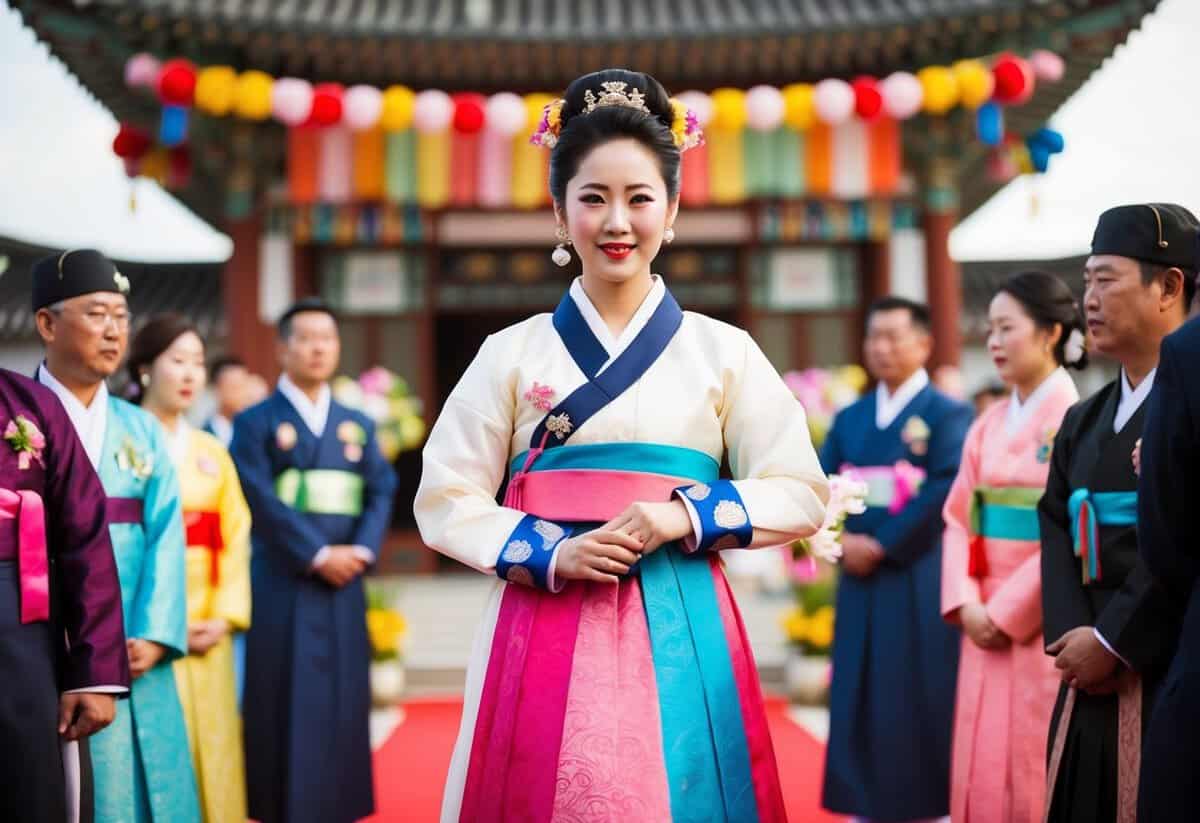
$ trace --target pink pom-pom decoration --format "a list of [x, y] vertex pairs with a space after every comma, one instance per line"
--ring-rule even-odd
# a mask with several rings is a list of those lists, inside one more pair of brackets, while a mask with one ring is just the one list
[[879, 116], [883, 108], [883, 98], [877, 81], [874, 77], [866, 76], [859, 76], [853, 81], [852, 86], [855, 97], [855, 111], [858, 117], [866, 121], [873, 121]]
[[343, 119], [346, 125], [353, 131], [364, 131], [375, 127], [378, 123], [382, 112], [383, 102], [382, 92], [377, 88], [367, 85], [357, 85], [347, 89], [343, 98]]
[[145, 52], [133, 55], [125, 64], [124, 77], [126, 85], [130, 88], [155, 88], [161, 69], [161, 64], [156, 58]]
[[924, 93], [922, 85], [916, 76], [907, 72], [895, 72], [883, 80], [879, 86], [883, 104], [883, 109], [887, 116], [897, 120], [906, 120], [920, 112]]
[[299, 78], [286, 77], [276, 80], [271, 89], [272, 116], [279, 122], [290, 127], [296, 127], [305, 123], [311, 114], [313, 99], [313, 88], [310, 82]]
[[1016, 55], [1006, 54], [999, 58], [993, 66], [992, 70], [995, 81], [995, 86], [993, 99], [997, 102], [1006, 105], [1021, 105], [1033, 97], [1035, 83], [1035, 78], [1029, 63]]
[[831, 78], [820, 81], [816, 86], [814, 93], [814, 105], [818, 117], [823, 123], [833, 126], [839, 125], [847, 121], [855, 111], [856, 97], [854, 90], [850, 84], [840, 79]]
[[1029, 63], [1036, 78], [1043, 81], [1053, 83], [1059, 82], [1065, 74], [1065, 60], [1056, 53], [1043, 49], [1039, 49], [1031, 53], [1029, 57]]
[[676, 97], [681, 102], [692, 112], [699, 128], [703, 129], [709, 125], [714, 113], [714, 107], [710, 96], [702, 92], [693, 90], [682, 93]]
[[439, 90], [424, 90], [415, 97], [413, 126], [420, 132], [427, 133], [435, 133], [443, 131], [450, 126], [454, 115], [454, 104], [449, 95]]
[[[759, 85], [747, 90], [745, 101], [747, 120], [749, 127], [757, 131], [764, 132], [774, 130], [782, 123], [785, 109], [783, 96], [779, 89], [768, 85]], [[688, 101], [680, 99], [686, 106]]]
[[514, 137], [525, 128], [526, 112], [524, 102], [520, 96], [510, 92], [503, 92], [492, 95], [485, 104], [485, 121], [488, 129], [506, 137]]

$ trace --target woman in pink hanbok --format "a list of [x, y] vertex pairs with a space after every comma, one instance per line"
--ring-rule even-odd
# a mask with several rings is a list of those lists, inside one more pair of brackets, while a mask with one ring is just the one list
[[944, 509], [946, 525], [943, 556], [942, 613], [946, 620], [963, 628], [952, 753], [951, 818], [957, 823], [1033, 823], [1042, 819], [1045, 797], [1047, 731], [1060, 680], [1051, 657], [1045, 655], [1042, 628], [1039, 530], [1036, 505], [1044, 489], [1055, 434], [1067, 409], [1079, 400], [1077, 392], [1064, 367], [1081, 369], [1087, 364], [1082, 314], [1070, 290], [1060, 279], [1042, 272], [1025, 272], [1010, 277], [990, 303], [988, 348], [1001, 379], [1013, 389], [1009, 400], [993, 404], [972, 426], [964, 446], [961, 466]]

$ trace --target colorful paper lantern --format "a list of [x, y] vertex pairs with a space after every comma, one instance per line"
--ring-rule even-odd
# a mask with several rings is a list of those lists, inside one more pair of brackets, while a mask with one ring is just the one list
[[319, 184], [320, 146], [318, 129], [300, 127], [289, 129], [287, 133], [287, 175], [288, 197], [291, 203], [301, 205], [315, 203], [319, 196]]
[[920, 112], [924, 95], [922, 84], [915, 75], [907, 72], [895, 72], [883, 80], [880, 85], [884, 112], [888, 117], [898, 120], [906, 120]]
[[195, 107], [212, 116], [223, 117], [229, 114], [234, 105], [237, 82], [237, 74], [233, 68], [228, 66], [211, 66], [198, 71], [194, 96]]
[[510, 92], [502, 92], [493, 95], [487, 99], [485, 106], [485, 116], [486, 130], [510, 139], [524, 130], [526, 117], [524, 103], [519, 96]]
[[957, 79], [951, 69], [943, 66], [931, 66], [918, 71], [917, 77], [922, 87], [923, 95], [923, 111], [933, 115], [943, 115], [950, 111], [959, 101], [959, 93]]
[[354, 132], [352, 136], [353, 142], [352, 158], [353, 174], [353, 194], [355, 199], [372, 201], [382, 199], [384, 195], [385, 165], [385, 137], [381, 128], [371, 128]]
[[997, 102], [1007, 105], [1020, 105], [1028, 101], [1033, 96], [1035, 84], [1033, 70], [1027, 61], [1013, 54], [1006, 54], [998, 58], [992, 68], [995, 85], [994, 98]]
[[296, 127], [306, 123], [311, 115], [313, 106], [313, 86], [306, 80], [290, 77], [283, 77], [274, 82], [271, 92], [271, 100], [272, 114], [276, 120], [289, 127]]
[[745, 96], [746, 122], [751, 129], [758, 132], [766, 132], [774, 130], [782, 123], [785, 112], [785, 105], [783, 97], [779, 89], [768, 85], [759, 85], [748, 90]]
[[423, 134], [428, 134], [442, 132], [450, 126], [453, 118], [454, 110], [454, 105], [449, 95], [442, 91], [430, 89], [418, 93], [415, 98], [413, 124], [417, 131]]
[[999, 146], [1005, 137], [1003, 108], [994, 102], [988, 102], [979, 107], [976, 113], [976, 131], [978, 139], [985, 144], [991, 146]]
[[874, 77], [866, 76], [861, 76], [854, 79], [851, 85], [855, 96], [855, 112], [859, 118], [868, 121], [876, 119], [883, 110], [883, 101], [878, 82]]
[[[326, 127], [317, 132], [319, 144], [318, 192], [321, 202], [338, 204], [350, 202], [353, 182], [353, 144], [351, 132], [345, 127], [332, 128]], [[314, 98], [314, 111], [316, 99], [316, 92]]]
[[124, 71], [125, 84], [130, 88], [140, 88], [155, 89], [161, 70], [161, 63], [150, 54], [142, 52], [134, 55], [127, 60]]
[[387, 132], [397, 132], [409, 129], [412, 124], [415, 105], [415, 94], [410, 88], [400, 85], [392, 85], [383, 92], [380, 124]]
[[156, 87], [161, 102], [167, 105], [184, 106], [190, 106], [193, 102], [197, 76], [196, 69], [190, 61], [178, 58], [170, 60], [163, 64], [157, 79]]
[[714, 112], [711, 122], [711, 126], [714, 130], [739, 131], [746, 126], [747, 118], [745, 92], [739, 89], [729, 88], [721, 88], [714, 91], [711, 96]]
[[1031, 53], [1029, 57], [1029, 63], [1037, 80], [1053, 83], [1059, 82], [1065, 74], [1066, 67], [1063, 58], [1053, 52], [1043, 49], [1039, 49]]
[[[514, 132], [505, 133], [498, 129], [496, 121], [492, 116], [492, 102], [498, 95], [494, 95], [488, 106], [487, 126], [480, 136], [478, 166], [477, 193], [480, 206], [495, 208], [509, 205], [511, 201], [512, 166]], [[510, 100], [499, 104], [506, 129], [512, 128], [514, 111]], [[520, 111], [520, 130], [524, 124], [524, 105], [516, 95], [509, 95], [517, 101]]]
[[272, 114], [272, 90], [274, 83], [273, 78], [264, 72], [256, 70], [250, 70], [239, 75], [234, 94], [234, 114], [240, 118], [255, 121], [265, 120]]
[[183, 106], [165, 105], [161, 110], [158, 140], [164, 146], [169, 148], [178, 146], [187, 140], [189, 109]]
[[796, 83], [786, 86], [782, 91], [784, 106], [784, 122], [793, 130], [797, 132], [806, 131], [812, 127], [816, 121], [816, 115], [814, 97], [814, 87], [806, 83]]
[[821, 81], [816, 85], [814, 93], [814, 101], [816, 114], [819, 120], [828, 125], [838, 125], [849, 119], [855, 111], [856, 97], [854, 90], [848, 82], [835, 78], [829, 78]]
[[473, 135], [482, 130], [485, 124], [485, 110], [486, 98], [479, 94], [465, 92], [456, 94], [451, 97], [454, 107], [454, 111], [452, 119], [452, 127], [457, 134]]
[[368, 85], [355, 85], [346, 90], [343, 99], [343, 119], [348, 128], [355, 132], [372, 130], [379, 122], [383, 107], [383, 94], [379, 89]]
[[979, 60], [962, 60], [952, 67], [959, 90], [960, 102], [969, 109], [977, 109], [985, 104], [992, 98], [994, 90], [994, 78], [992, 72]]
[[308, 121], [310, 125], [321, 127], [330, 127], [341, 122], [344, 109], [344, 87], [337, 83], [321, 83], [313, 87], [312, 109]]
[[151, 139], [143, 130], [129, 123], [121, 123], [117, 134], [114, 138], [113, 145], [114, 154], [123, 159], [141, 159], [151, 146]]

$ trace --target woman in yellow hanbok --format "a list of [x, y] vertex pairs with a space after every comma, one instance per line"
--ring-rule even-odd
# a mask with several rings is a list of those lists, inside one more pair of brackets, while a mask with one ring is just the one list
[[189, 425], [183, 415], [205, 387], [205, 344], [190, 321], [178, 315], [162, 315], [150, 320], [137, 334], [131, 346], [129, 372], [144, 407], [164, 425], [180, 484], [187, 539], [188, 656], [174, 662], [177, 686], [186, 721], [203, 818], [208, 823], [247, 820], [242, 732], [235, 687], [232, 633], [246, 631], [250, 622], [249, 546], [250, 515], [231, 456], [215, 437]]

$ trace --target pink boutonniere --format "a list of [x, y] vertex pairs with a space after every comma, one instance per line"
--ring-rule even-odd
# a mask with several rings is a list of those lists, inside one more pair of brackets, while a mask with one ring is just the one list
[[536, 408], [542, 411], [549, 411], [553, 408], [552, 399], [556, 393], [554, 389], [547, 385], [542, 385], [535, 381], [532, 387], [524, 394], [524, 399], [529, 402]]
[[32, 461], [45, 468], [42, 458], [42, 454], [46, 444], [44, 436], [33, 422], [23, 415], [19, 415], [14, 419], [9, 421], [2, 438], [9, 443], [18, 456], [18, 463], [20, 470], [27, 470]]

